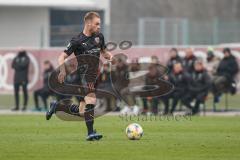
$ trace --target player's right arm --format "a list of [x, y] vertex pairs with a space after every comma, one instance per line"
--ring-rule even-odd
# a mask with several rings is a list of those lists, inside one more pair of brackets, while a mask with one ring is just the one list
[[69, 43], [67, 46], [67, 48], [63, 51], [65, 52], [62, 52], [58, 59], [58, 63], [60, 67], [60, 72], [58, 76], [58, 79], [60, 83], [63, 83], [66, 76], [66, 71], [64, 63], [66, 58], [72, 54], [74, 52], [75, 52], [77, 45], [76, 40], [73, 38]]
[[62, 52], [58, 59], [58, 63], [60, 67], [60, 72], [58, 76], [58, 79], [60, 83], [63, 83], [66, 76], [66, 71], [64, 63], [66, 58], [68, 57], [68, 54], [64, 52]]

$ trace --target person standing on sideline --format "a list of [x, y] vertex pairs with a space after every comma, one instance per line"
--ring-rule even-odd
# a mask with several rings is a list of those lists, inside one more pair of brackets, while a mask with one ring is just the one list
[[12, 68], [13, 68], [15, 72], [14, 75], [14, 88], [15, 104], [15, 108], [11, 109], [14, 111], [20, 110], [19, 109], [19, 90], [21, 86], [23, 90], [23, 92], [24, 99], [23, 106], [22, 110], [25, 111], [27, 107], [28, 99], [28, 93], [27, 89], [28, 81], [28, 76], [29, 66], [30, 60], [25, 50], [23, 50], [18, 53], [18, 54], [13, 60], [12, 64]]

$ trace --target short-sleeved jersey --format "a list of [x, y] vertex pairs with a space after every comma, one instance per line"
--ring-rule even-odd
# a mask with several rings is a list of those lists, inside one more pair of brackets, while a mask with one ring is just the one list
[[[86, 82], [96, 82], [98, 70], [100, 54], [101, 51], [105, 49], [105, 46], [104, 37], [101, 33], [95, 34], [91, 36], [87, 36], [85, 35], [81, 32], [80, 34], [72, 38], [67, 47], [64, 51], [67, 55], [71, 55], [73, 52], [76, 57], [77, 57], [78, 65], [78, 70], [77, 68], [78, 75], [83, 75], [86, 80]], [[86, 55], [88, 56], [83, 56]], [[94, 57], [91, 56], [93, 55]], [[84, 78], [79, 78], [82, 79]]]
[[83, 34], [83, 32], [80, 33], [80, 34], [72, 38], [67, 47], [64, 51], [67, 55], [71, 55], [73, 52], [75, 55], [76, 56], [84, 54], [91, 54], [98, 57], [99, 58], [101, 49], [102, 50], [105, 49], [105, 44], [104, 37], [102, 33], [91, 35], [93, 36], [87, 36]]

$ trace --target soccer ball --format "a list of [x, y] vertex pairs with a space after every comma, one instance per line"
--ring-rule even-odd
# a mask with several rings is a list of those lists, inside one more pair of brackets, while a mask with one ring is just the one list
[[142, 128], [139, 124], [135, 123], [131, 123], [133, 124], [129, 124], [126, 128], [126, 134], [128, 138], [128, 139], [133, 140], [138, 140], [142, 137], [143, 133], [143, 129]]

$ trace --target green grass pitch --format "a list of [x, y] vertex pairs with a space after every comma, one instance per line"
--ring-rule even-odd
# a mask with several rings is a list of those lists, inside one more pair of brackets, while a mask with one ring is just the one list
[[[240, 117], [194, 117], [191, 119], [169, 120], [165, 119], [149, 120], [142, 120], [136, 121], [123, 119], [117, 116], [105, 116], [97, 118], [95, 122], [95, 128], [105, 136], [101, 141], [89, 142], [85, 141], [86, 131], [84, 122], [70, 122], [62, 121], [54, 116], [50, 121], [46, 121], [44, 115], [0, 115], [0, 160], [91, 160], [155, 160], [221, 160], [240, 160]], [[144, 130], [144, 135], [141, 140], [137, 141], [128, 140], [125, 135], [125, 129], [127, 125], [134, 122], [140, 123]]]

